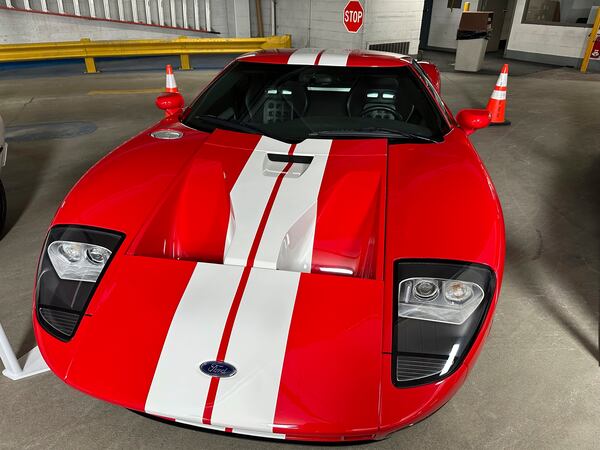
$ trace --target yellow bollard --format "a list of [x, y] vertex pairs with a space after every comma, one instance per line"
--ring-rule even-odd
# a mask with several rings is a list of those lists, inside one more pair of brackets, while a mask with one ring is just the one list
[[[84, 57], [84, 61], [86, 70], [85, 73], [98, 73], [98, 71], [96, 67], [94, 58], [92, 57]], [[88, 43], [92, 41], [88, 38], [83, 38], [79, 41], [83, 43]], [[87, 49], [86, 48], [85, 53], [87, 53]]]
[[190, 62], [190, 55], [188, 54], [181, 54], [180, 57], [180, 69], [183, 70], [192, 70], [192, 68]]
[[470, 10], [470, 2], [465, 2], [463, 6], [463, 12], [469, 12]]

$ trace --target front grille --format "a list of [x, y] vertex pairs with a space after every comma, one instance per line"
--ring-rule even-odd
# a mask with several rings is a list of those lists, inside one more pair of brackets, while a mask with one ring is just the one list
[[422, 356], [407, 354], [397, 354], [397, 381], [408, 381], [421, 379], [439, 374], [442, 370], [447, 361], [447, 358], [426, 357]]
[[68, 337], [72, 336], [77, 325], [79, 318], [78, 314], [52, 309], [44, 308], [39, 308], [39, 313], [42, 319], [49, 325], [60, 333]]
[[409, 53], [409, 48], [410, 44], [409, 40], [404, 42], [393, 42], [374, 44], [369, 44], [369, 50], [383, 51], [388, 52], [396, 53], [406, 55]]

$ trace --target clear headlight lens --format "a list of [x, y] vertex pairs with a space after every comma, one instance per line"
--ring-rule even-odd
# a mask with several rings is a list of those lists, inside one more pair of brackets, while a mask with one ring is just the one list
[[59, 278], [64, 280], [96, 282], [111, 254], [111, 251], [101, 246], [85, 243], [58, 240], [51, 243], [48, 247], [48, 255], [53, 266]]
[[466, 281], [435, 278], [409, 278], [401, 282], [399, 287], [398, 308], [398, 316], [408, 318], [461, 325], [476, 310], [484, 297], [484, 291], [478, 284]]
[[[453, 304], [463, 304], [473, 297], [474, 295], [473, 283], [469, 283], [455, 280], [456, 281], [446, 282], [445, 285], [444, 294], [446, 299]], [[482, 292], [481, 288], [479, 288]]]

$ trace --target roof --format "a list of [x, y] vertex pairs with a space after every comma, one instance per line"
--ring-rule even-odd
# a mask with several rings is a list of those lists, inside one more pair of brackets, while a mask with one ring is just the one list
[[326, 66], [369, 67], [395, 67], [409, 65], [413, 62], [410, 56], [386, 52], [366, 50], [325, 49], [307, 48], [301, 48], [299, 49], [275, 49], [263, 50], [242, 55], [237, 60], [262, 63], [277, 64], [317, 65]]

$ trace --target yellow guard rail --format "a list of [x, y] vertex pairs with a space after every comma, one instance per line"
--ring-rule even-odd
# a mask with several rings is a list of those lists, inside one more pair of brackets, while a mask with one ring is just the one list
[[22, 44], [0, 44], [0, 62], [11, 62], [65, 59], [84, 59], [87, 74], [97, 72], [94, 58], [101, 57], [161, 56], [170, 55], [180, 55], [181, 70], [191, 70], [190, 55], [201, 54], [224, 54], [229, 53], [236, 54], [272, 48], [291, 48], [291, 35], [278, 36], [255, 38], [198, 38], [182, 37], [171, 40], [136, 40], [92, 41], [88, 38], [77, 41]]

